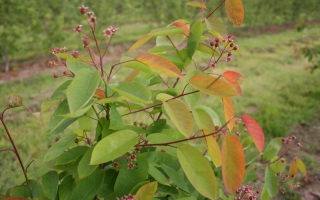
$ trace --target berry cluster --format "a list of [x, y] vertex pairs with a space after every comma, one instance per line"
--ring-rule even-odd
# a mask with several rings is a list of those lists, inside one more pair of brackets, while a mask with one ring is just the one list
[[233, 199], [238, 200], [256, 200], [257, 198], [256, 194], [257, 195], [261, 194], [261, 190], [256, 190], [254, 193], [252, 186], [248, 185], [240, 187], [236, 190], [236, 194], [237, 196]]
[[134, 200], [134, 195], [130, 194], [127, 196], [128, 195], [124, 195], [124, 197], [117, 198], [117, 200]]
[[148, 124], [142, 123], [144, 122], [139, 122], [135, 121], [134, 123], [133, 121], [134, 126], [140, 127], [145, 130], [148, 128]]

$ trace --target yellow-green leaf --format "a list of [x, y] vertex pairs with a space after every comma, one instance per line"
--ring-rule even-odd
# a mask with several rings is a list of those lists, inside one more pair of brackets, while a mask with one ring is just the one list
[[134, 50], [138, 48], [150, 40], [153, 36], [151, 35], [146, 35], [141, 38], [132, 46], [131, 47], [129, 50], [129, 52]]
[[215, 176], [211, 166], [207, 159], [196, 149], [189, 145], [181, 145], [177, 150], [178, 159], [183, 170], [187, 177], [190, 182], [199, 193], [206, 197], [210, 199], [216, 199], [217, 189], [217, 185]]
[[194, 2], [187, 2], [186, 4], [193, 7], [202, 8], [207, 9], [206, 5], [199, 2], [192, 1]]
[[[213, 136], [210, 136], [206, 137], [206, 142], [208, 150], [208, 152], [210, 156], [212, 161], [216, 167], [220, 167], [222, 163], [222, 158], [220, 148], [217, 142]], [[204, 129], [204, 134], [208, 134], [210, 133], [205, 130]]]
[[193, 118], [189, 110], [185, 104], [181, 101], [177, 99], [175, 99], [167, 102], [163, 102], [164, 107], [168, 115], [172, 121], [179, 131], [180, 132], [186, 137], [189, 138], [193, 128]]
[[245, 160], [244, 151], [242, 146], [238, 139], [234, 136], [230, 135], [226, 135], [223, 140], [222, 145], [222, 174], [224, 183], [226, 188], [230, 193], [234, 193], [239, 186], [241, 186], [245, 173]]
[[305, 165], [301, 159], [297, 158], [296, 160], [298, 168], [305, 176], [307, 171], [306, 169], [306, 166]]
[[158, 184], [157, 182], [152, 182], [147, 184], [146, 184], [141, 187], [137, 192], [135, 195], [134, 200], [149, 200], [153, 197], [156, 192]]
[[201, 75], [199, 74], [191, 77], [189, 82], [192, 87], [199, 90], [204, 93], [214, 96], [216, 96], [225, 97], [238, 95], [237, 93], [231, 85], [224, 81], [218, 78], [213, 77], [205, 75]]
[[150, 67], [163, 74], [170, 76], [170, 77], [179, 78], [183, 76], [179, 68], [170, 61], [169, 60], [159, 56], [151, 54], [141, 54], [134, 59]]

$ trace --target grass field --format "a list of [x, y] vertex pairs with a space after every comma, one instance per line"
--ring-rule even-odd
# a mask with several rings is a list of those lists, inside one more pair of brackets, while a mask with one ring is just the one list
[[[289, 128], [298, 123], [305, 124], [316, 115], [320, 108], [320, 78], [319, 80], [320, 70], [316, 70], [313, 74], [303, 68], [309, 64], [305, 59], [295, 60], [293, 49], [294, 45], [303, 45], [302, 41], [311, 35], [316, 35], [320, 28], [319, 26], [308, 29], [305, 33], [300, 33], [293, 31], [288, 31], [276, 34], [268, 35], [263, 35], [241, 38], [235, 38], [235, 43], [239, 45], [243, 53], [238, 55], [234, 55], [232, 63], [221, 66], [220, 64], [216, 71], [221, 72], [228, 70], [233, 70], [242, 73], [246, 78], [242, 80], [243, 96], [234, 98], [235, 105], [235, 109], [238, 114], [250, 114], [262, 126], [264, 131], [268, 138], [278, 136], [282, 136], [288, 134]], [[9, 129], [16, 143], [17, 147], [20, 151], [25, 164], [29, 163], [37, 152], [47, 148], [56, 136], [49, 136], [46, 134], [51, 111], [43, 114], [40, 120], [36, 119], [24, 107], [8, 110], [5, 117]], [[23, 98], [24, 104], [34, 111], [39, 111], [42, 100], [48, 98], [56, 87], [63, 81], [61, 80], [52, 78], [49, 73], [45, 73], [27, 78], [17, 82], [8, 83], [0, 85], [0, 95], [1, 99], [7, 97], [11, 94], [18, 94]], [[2, 192], [15, 184], [19, 184], [22, 180], [20, 168], [12, 152], [7, 151], [0, 153], [0, 167], [1, 171], [0, 178], [0, 187]], [[2, 126], [0, 126], [0, 149], [10, 148], [10, 144], [8, 139]], [[220, 103], [212, 102], [205, 102], [215, 107], [218, 113], [222, 113], [221, 107]], [[31, 176], [36, 176], [36, 174], [32, 174], [33, 168], [36, 168], [36, 164], [32, 164], [30, 168]], [[135, 36], [131, 38], [127, 38], [124, 42], [128, 42], [137, 39]], [[6, 107], [4, 103], [0, 101], [0, 109]], [[131, 29], [123, 27], [123, 31]], [[148, 29], [145, 26], [143, 30]]]

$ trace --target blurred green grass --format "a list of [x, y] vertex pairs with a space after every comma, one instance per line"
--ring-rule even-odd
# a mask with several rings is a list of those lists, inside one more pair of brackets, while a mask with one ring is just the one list
[[[290, 126], [299, 123], [307, 123], [316, 113], [320, 107], [319, 103], [320, 97], [320, 70], [316, 70], [313, 75], [303, 69], [308, 65], [306, 59], [296, 60], [294, 57], [294, 53], [293, 49], [294, 45], [302, 45], [301, 41], [310, 35], [315, 35], [320, 27], [316, 26], [303, 33], [299, 33], [292, 30], [270, 35], [263, 35], [240, 38], [235, 38], [235, 43], [239, 45], [243, 54], [241, 55], [233, 54], [233, 60], [230, 64], [218, 65], [217, 72], [222, 72], [226, 70], [233, 70], [243, 74], [246, 78], [242, 80], [243, 98], [238, 97], [234, 98], [235, 109], [237, 114], [249, 114], [261, 125], [267, 137], [283, 136], [288, 133]], [[47, 148], [56, 136], [50, 136], [46, 135], [48, 124], [52, 111], [43, 114], [40, 120], [37, 119], [23, 107], [7, 110], [5, 119], [19, 150], [22, 154], [22, 158], [25, 164], [29, 163], [37, 152]], [[12, 94], [18, 94], [23, 97], [24, 104], [34, 111], [39, 111], [40, 107], [42, 101], [50, 96], [53, 91], [64, 80], [58, 79], [53, 79], [49, 73], [37, 75], [19, 81], [0, 85], [0, 94], [1, 98], [5, 98]], [[8, 188], [13, 186], [15, 179], [21, 175], [20, 167], [12, 152], [0, 152], [0, 159], [1, 177], [2, 187], [1, 192]], [[142, 25], [141, 27], [137, 25], [123, 25], [115, 38], [115, 42], [119, 44], [134, 41], [153, 28], [153, 25]], [[0, 126], [0, 149], [5, 149], [11, 147], [8, 139], [2, 126]], [[217, 101], [207, 101], [206, 104], [213, 106], [223, 120], [221, 104]], [[36, 163], [31, 165], [30, 173], [37, 168]], [[0, 109], [5, 107], [4, 103], [0, 102]], [[71, 39], [70, 46], [74, 45]]]

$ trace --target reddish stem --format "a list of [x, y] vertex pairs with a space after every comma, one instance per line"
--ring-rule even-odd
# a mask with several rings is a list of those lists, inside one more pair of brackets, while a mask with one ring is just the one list
[[19, 162], [24, 175], [26, 181], [27, 187], [28, 188], [31, 199], [33, 199], [33, 197], [29, 182], [28, 177], [26, 171], [27, 173], [27, 171], [24, 166], [21, 159], [20, 155], [13, 140], [9, 131], [4, 121], [4, 112], [9, 108], [7, 108], [1, 113], [0, 117], [1, 123], [2, 121], [3, 127], [4, 127], [8, 137], [12, 145], [13, 149], [13, 150], [15, 154], [18, 159]]

